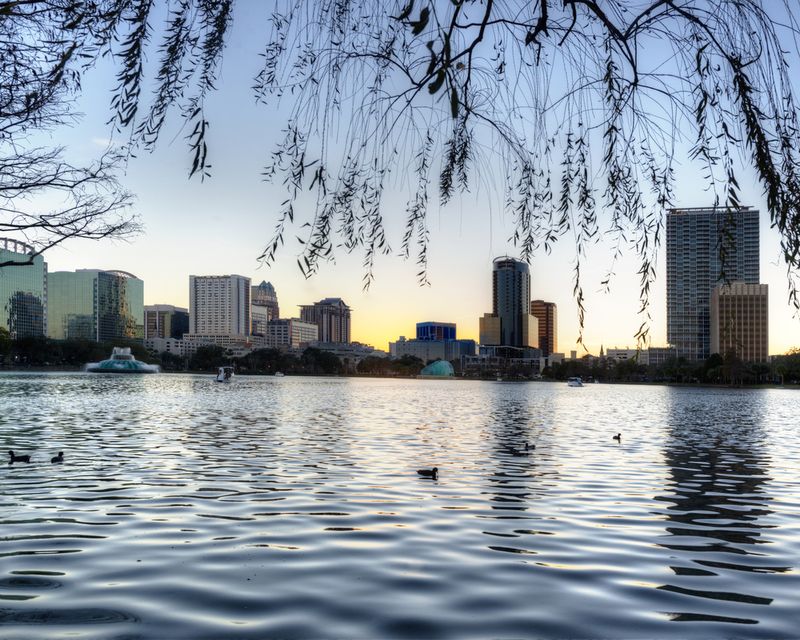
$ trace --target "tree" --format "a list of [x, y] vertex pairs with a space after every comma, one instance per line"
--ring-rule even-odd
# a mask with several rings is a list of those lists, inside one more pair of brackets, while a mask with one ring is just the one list
[[196, 350], [189, 360], [189, 367], [194, 370], [199, 371], [207, 371], [212, 370], [228, 362], [225, 356], [225, 349], [217, 345], [201, 345]]
[[787, 382], [793, 384], [800, 382], [800, 349], [793, 348], [789, 350], [785, 355], [778, 356], [774, 359], [772, 364], [775, 375], [779, 378], [781, 384]]
[[300, 358], [301, 364], [308, 373], [317, 374], [324, 374], [328, 375], [341, 373], [342, 369], [342, 363], [336, 355], [330, 352], [311, 347], [307, 347]]
[[398, 375], [409, 376], [417, 376], [423, 368], [425, 366], [423, 361], [418, 357], [406, 354], [395, 360], [391, 361], [392, 368]]
[[[704, 173], [715, 205], [731, 212], [740, 205], [737, 157], [753, 169], [765, 192], [770, 221], [780, 233], [792, 304], [799, 307], [797, 274], [800, 264], [800, 165], [798, 158], [798, 110], [789, 62], [799, 34], [797, 7], [788, 0], [439, 0], [279, 0], [270, 5], [272, 26], [253, 87], [258, 102], [292, 101], [283, 136], [262, 173], [283, 183], [287, 192], [272, 236], [260, 258], [272, 262], [291, 224], [302, 222], [300, 269], [309, 277], [339, 248], [364, 252], [365, 286], [370, 286], [375, 255], [391, 250], [384, 228], [387, 186], [394, 170], [408, 186], [405, 225], [398, 253], [416, 259], [420, 283], [427, 283], [427, 212], [433, 199], [445, 205], [457, 194], [479, 186], [501, 189], [517, 227], [511, 239], [525, 260], [566, 236], [575, 242], [574, 293], [583, 322], [583, 262], [586, 246], [606, 233], [616, 245], [603, 283], [609, 283], [617, 258], [626, 250], [638, 255], [643, 340], [648, 328], [650, 291], [665, 213], [674, 203], [674, 168], [681, 159], [691, 161]], [[111, 50], [119, 60], [111, 123], [130, 136], [130, 151], [154, 149], [170, 111], [185, 117], [192, 160], [190, 175], [209, 176], [205, 99], [213, 87], [234, 12], [234, 1], [181, 0], [173, 6], [148, 0], [52, 2], [20, 0], [0, 5], [18, 11], [40, 5], [50, 7], [49, 28], [91, 60]], [[308, 187], [314, 191], [308, 219], [295, 221], [300, 197]], [[88, 36], [78, 45], [71, 26], [75, 19]], [[62, 67], [75, 74], [76, 53], [68, 54]], [[155, 60], [153, 78], [144, 76], [147, 53]], [[688, 158], [681, 158], [681, 143], [688, 145]]]
[[186, 358], [180, 355], [165, 351], [159, 354], [161, 369], [167, 371], [183, 371], [186, 365]]
[[730, 385], [742, 384], [744, 375], [746, 370], [745, 364], [732, 348], [724, 354], [721, 372], [723, 377]]
[[357, 372], [360, 373], [378, 375], [386, 375], [391, 369], [391, 362], [388, 358], [375, 356], [367, 356], [360, 360], [357, 366]]
[[65, 161], [62, 147], [35, 146], [34, 137], [74, 119], [70, 99], [80, 91], [80, 70], [85, 63], [92, 60], [94, 47], [113, 36], [110, 32], [101, 33], [108, 20], [101, 19], [100, 8], [86, 3], [52, 0], [32, 1], [0, 1], [0, 171], [0, 234], [24, 239], [34, 249], [23, 258], [0, 261], [0, 267], [32, 264], [35, 257], [50, 248], [74, 238], [94, 239], [125, 238], [140, 230], [136, 217], [127, 212], [133, 197], [120, 187], [115, 172], [123, 166], [124, 157], [108, 150], [94, 161], [83, 165], [75, 165]]
[[0, 362], [4, 362], [6, 356], [8, 356], [10, 352], [12, 343], [9, 331], [5, 327], [0, 326]]

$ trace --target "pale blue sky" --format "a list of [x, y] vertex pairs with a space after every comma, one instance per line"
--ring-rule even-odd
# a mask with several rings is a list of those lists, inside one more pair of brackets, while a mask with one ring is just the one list
[[[414, 322], [426, 320], [457, 322], [459, 337], [477, 338], [479, 316], [491, 309], [491, 260], [498, 255], [518, 253], [507, 240], [513, 231], [512, 221], [502, 208], [503, 195], [480, 187], [441, 210], [434, 204], [430, 214], [430, 287], [417, 286], [415, 263], [393, 256], [377, 258], [373, 288], [363, 293], [361, 256], [341, 254], [309, 281], [304, 279], [295, 262], [299, 249], [292, 228], [273, 268], [260, 268], [256, 260], [272, 233], [283, 191], [260, 181], [260, 172], [283, 123], [280, 112], [254, 106], [250, 90], [267, 24], [251, 4], [246, 17], [238, 15], [225, 57], [218, 92], [209, 99], [212, 177], [204, 182], [186, 177], [190, 160], [182, 135], [176, 128], [164, 132], [158, 152], [131, 160], [124, 184], [138, 196], [135, 208], [145, 225], [145, 233], [128, 243], [73, 242], [46, 255], [50, 271], [93, 267], [128, 270], [145, 280], [145, 303], [166, 303], [188, 306], [188, 275], [236, 273], [275, 284], [284, 317], [297, 315], [297, 306], [328, 296], [342, 297], [353, 309], [353, 338], [387, 349], [387, 341], [414, 334]], [[637, 261], [630, 257], [618, 264], [610, 293], [601, 292], [600, 282], [608, 269], [609, 246], [590, 246], [584, 268], [587, 312], [585, 340], [590, 351], [633, 344], [639, 323]], [[537, 256], [531, 265], [533, 297], [557, 302], [559, 315], [559, 351], [576, 349], [577, 309], [572, 297], [571, 268], [574, 252], [566, 237], [550, 255]], [[86, 159], [95, 156], [109, 138], [108, 115], [110, 72], [106, 64], [84, 79], [85, 93], [78, 106], [86, 114], [75, 127], [55, 133], [52, 139], [68, 146], [71, 158]], [[769, 229], [766, 213], [761, 216], [761, 280], [770, 285], [770, 352], [775, 353], [800, 345], [800, 322], [791, 315], [777, 235]], [[678, 169], [676, 206], [706, 206], [712, 197], [703, 191], [695, 166]], [[665, 344], [665, 264], [663, 248], [659, 259], [659, 278], [652, 292], [652, 345]], [[385, 207], [390, 244], [399, 249], [404, 219], [405, 194], [388, 195]], [[766, 203], [748, 173], [742, 180], [742, 202], [764, 210]]]

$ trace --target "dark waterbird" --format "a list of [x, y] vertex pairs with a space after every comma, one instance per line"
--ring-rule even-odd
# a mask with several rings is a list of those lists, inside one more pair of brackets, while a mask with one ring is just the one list
[[51, 458], [51, 462], [52, 464], [56, 464], [63, 463], [64, 459], [64, 456], [63, 451], [60, 451], [57, 456], [55, 456]]
[[30, 463], [30, 455], [16, 455], [13, 450], [9, 450], [9, 464], [14, 464], [12, 463], [19, 462]]
[[508, 453], [513, 456], [520, 457], [528, 455], [530, 451], [535, 450], [537, 445], [530, 445], [529, 443], [525, 443], [524, 449], [518, 449], [509, 446], [505, 448]]
[[613, 435], [613, 439], [619, 442], [621, 442], [621, 433], [619, 433], [614, 436]]
[[416, 471], [420, 476], [434, 479], [438, 479], [438, 467], [434, 467], [431, 469], [422, 469]]

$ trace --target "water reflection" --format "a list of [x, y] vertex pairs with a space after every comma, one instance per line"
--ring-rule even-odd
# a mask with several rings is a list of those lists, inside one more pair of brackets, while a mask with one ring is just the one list
[[[449, 381], [238, 378], [232, 385], [218, 385], [206, 376], [156, 376], [136, 381], [75, 375], [0, 376], [0, 446], [34, 454], [33, 463], [0, 468], [0, 601], [0, 637], [46, 638], [71, 633], [83, 637], [547, 637], [673, 637], [679, 620], [681, 637], [796, 636], [800, 508], [796, 488], [800, 440], [786, 417], [800, 413], [800, 395], [782, 396], [728, 393], [660, 388], [599, 385], [570, 390], [563, 385]], [[415, 470], [438, 466], [439, 480], [421, 479]], [[64, 465], [49, 465], [50, 455], [64, 449]], [[621, 444], [610, 438], [621, 429]]]
[[766, 546], [770, 544], [768, 516], [772, 513], [769, 470], [771, 459], [765, 448], [763, 402], [755, 392], [713, 391], [689, 393], [676, 391], [669, 396], [670, 414], [663, 455], [668, 469], [668, 493], [654, 497], [667, 506], [658, 513], [666, 517], [666, 536], [658, 543], [671, 552], [669, 564], [676, 578], [658, 589], [689, 597], [675, 601], [686, 610], [668, 613], [674, 621], [703, 621], [748, 624], [756, 624], [761, 614], [759, 608], [772, 603], [774, 599], [761, 593], [759, 580], [747, 581], [752, 591], [742, 592], [743, 582], [733, 572], [760, 574], [789, 572], [792, 566], [777, 564]]
[[486, 489], [481, 492], [488, 499], [491, 512], [477, 516], [482, 522], [482, 534], [488, 537], [486, 546], [490, 551], [513, 555], [522, 562], [533, 561], [539, 553], [537, 539], [539, 535], [550, 535], [532, 522], [542, 520], [542, 516], [536, 512], [535, 503], [544, 497], [547, 489], [541, 484], [544, 479], [553, 479], [558, 475], [549, 464], [541, 465], [541, 457], [547, 457], [546, 432], [545, 422], [552, 424], [557, 421], [551, 394], [530, 394], [531, 390], [540, 390], [524, 384], [503, 383], [489, 385], [484, 431], [490, 448], [486, 468]]

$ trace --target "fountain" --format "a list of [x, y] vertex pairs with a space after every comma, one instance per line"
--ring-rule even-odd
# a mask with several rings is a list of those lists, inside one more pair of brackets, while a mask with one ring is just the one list
[[96, 363], [87, 363], [85, 366], [85, 371], [95, 373], [123, 373], [127, 374], [146, 373], [159, 373], [161, 368], [157, 365], [152, 365], [136, 360], [128, 347], [114, 347], [110, 358]]

